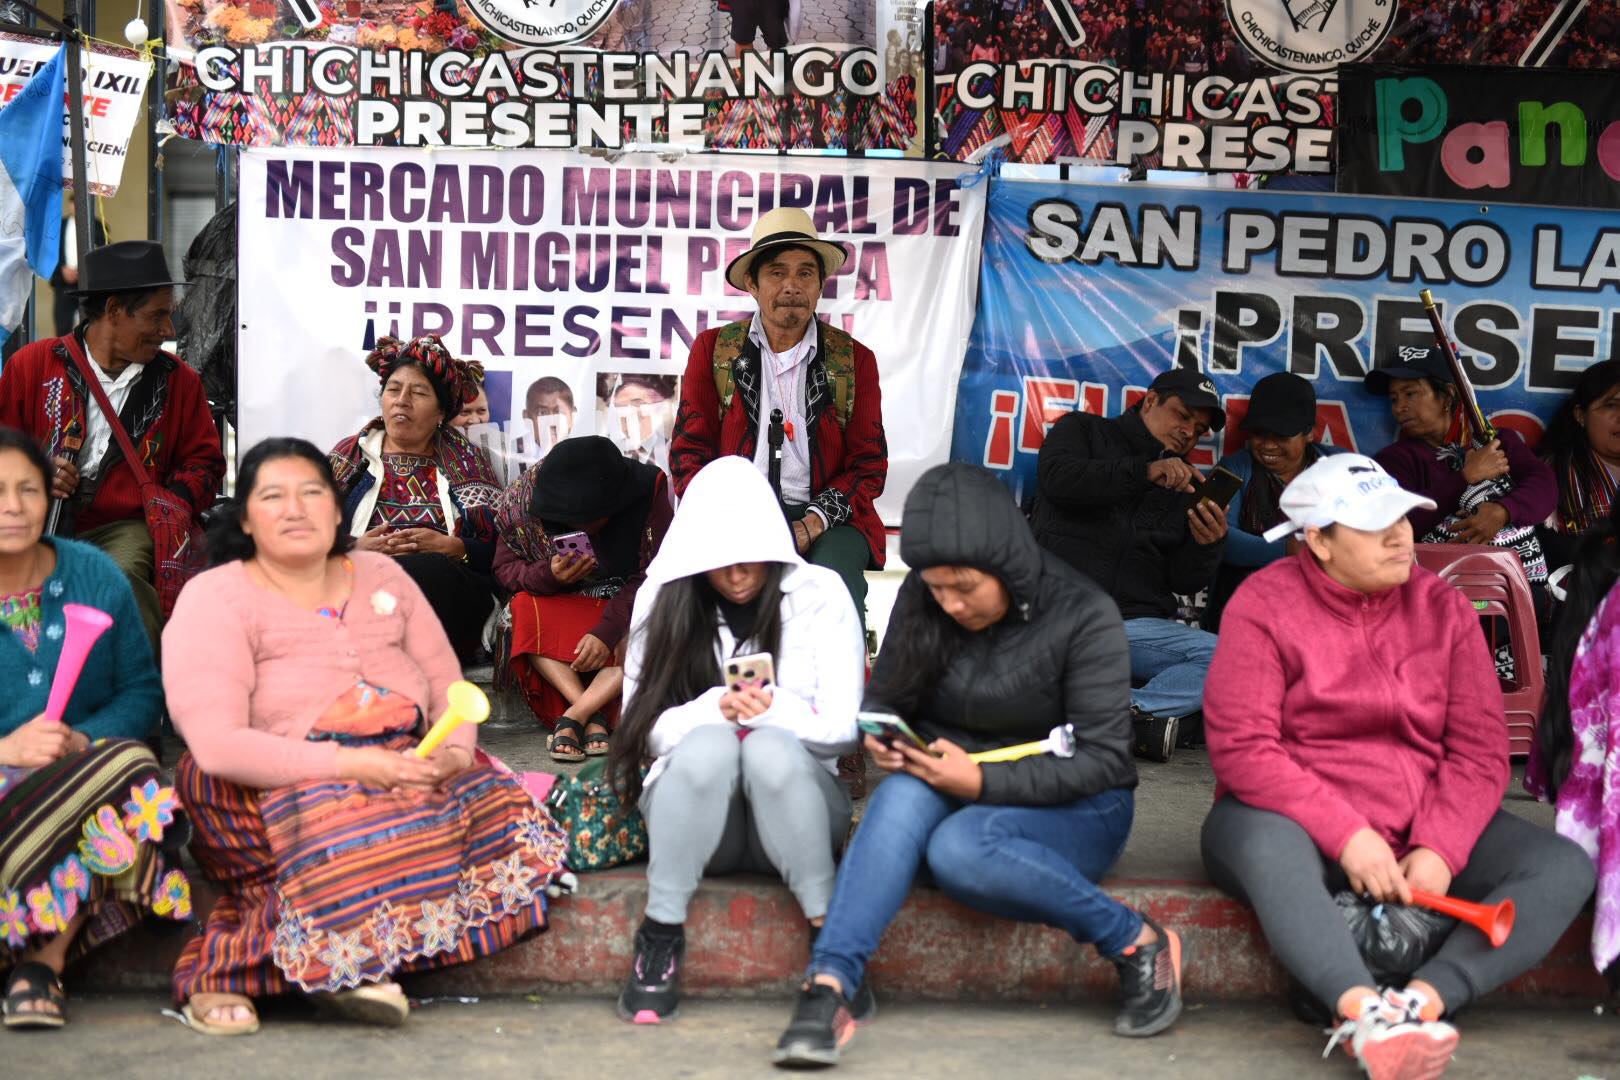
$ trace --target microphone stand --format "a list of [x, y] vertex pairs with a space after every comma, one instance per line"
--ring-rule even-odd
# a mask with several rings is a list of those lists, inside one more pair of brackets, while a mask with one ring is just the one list
[[781, 409], [772, 409], [770, 416], [770, 421], [768, 429], [768, 478], [770, 486], [779, 503], [781, 502], [781, 469], [784, 439], [784, 417]]

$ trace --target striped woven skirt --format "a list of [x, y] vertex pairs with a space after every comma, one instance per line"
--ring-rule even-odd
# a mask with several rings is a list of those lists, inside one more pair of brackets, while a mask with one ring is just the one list
[[173, 789], [165, 785], [155, 757], [143, 742], [111, 739], [37, 769], [0, 767], [0, 970], [9, 967], [23, 950], [41, 945], [82, 915], [83, 921], [68, 954], [75, 958], [131, 928], [147, 912], [182, 921], [191, 917], [189, 884], [160, 846], [167, 829], [174, 829], [178, 808]]
[[[172, 985], [177, 1002], [199, 992], [226, 992], [258, 997], [294, 991], [334, 991], [388, 979], [395, 974], [447, 966], [499, 951], [545, 928], [547, 887], [562, 870], [567, 839], [546, 811], [520, 787], [515, 777], [484, 766], [465, 771], [431, 793], [395, 793], [347, 781], [315, 781], [258, 791], [203, 774], [187, 753], [176, 768], [176, 785], [195, 825], [191, 851], [205, 874], [224, 889], [201, 935], [188, 943], [177, 964]], [[368, 739], [344, 739], [344, 744], [407, 750], [418, 740], [399, 733]]]

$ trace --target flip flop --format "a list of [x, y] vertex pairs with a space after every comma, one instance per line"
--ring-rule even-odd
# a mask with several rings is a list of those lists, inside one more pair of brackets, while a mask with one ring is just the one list
[[[548, 751], [553, 761], [561, 763], [576, 763], [585, 759], [587, 755], [581, 741], [583, 734], [583, 726], [578, 721], [566, 716], [560, 716], [554, 721], [553, 730], [548, 743]], [[559, 753], [560, 750], [571, 750], [573, 753]]]
[[[219, 993], [197, 993], [182, 1007], [181, 1012], [190, 1028], [200, 1034], [219, 1037], [227, 1037], [251, 1035], [259, 1030], [259, 1020], [254, 1006], [250, 999], [242, 995]], [[245, 1007], [253, 1014], [249, 1020], [225, 1021], [211, 1021], [205, 1018], [211, 1011], [226, 1006]]]
[[[66, 995], [62, 988], [59, 976], [46, 965], [37, 961], [16, 965], [7, 980], [2, 1008], [4, 1027], [18, 1029], [56, 1029], [66, 1024]], [[48, 1013], [35, 1010], [19, 1011], [21, 1005], [43, 1003], [56, 1004], [57, 1013]], [[25, 989], [18, 989], [16, 985], [20, 980], [28, 983]]]
[[371, 985], [343, 991], [311, 994], [309, 999], [317, 1007], [342, 1019], [375, 1026], [398, 1027], [404, 1024], [409, 1014], [409, 1003], [403, 991], [396, 986], [392, 989]]

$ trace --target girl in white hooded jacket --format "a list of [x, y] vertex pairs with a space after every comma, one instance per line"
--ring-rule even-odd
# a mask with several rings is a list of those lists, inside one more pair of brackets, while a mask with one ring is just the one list
[[[836, 759], [857, 746], [856, 715], [863, 687], [864, 655], [859, 622], [848, 592], [836, 572], [805, 563], [796, 552], [787, 522], [768, 484], [750, 460], [722, 456], [694, 476], [635, 601], [624, 670], [624, 713], [610, 745], [609, 774], [625, 803], [638, 802], [649, 832], [648, 905], [635, 937], [633, 969], [617, 1003], [620, 1016], [635, 1023], [658, 1023], [677, 1012], [687, 905], [705, 873], [760, 872], [780, 874], [814, 927], [820, 927], [835, 881], [835, 856], [851, 824], [851, 799], [836, 777]], [[776, 682], [768, 688], [728, 689], [721, 674], [725, 659], [756, 653], [772, 655]]]

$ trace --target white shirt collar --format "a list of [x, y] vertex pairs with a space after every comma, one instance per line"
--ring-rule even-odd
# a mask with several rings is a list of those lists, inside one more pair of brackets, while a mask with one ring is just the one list
[[[776, 359], [778, 372], [784, 372], [811, 358], [816, 354], [819, 338], [819, 334], [815, 325], [807, 325], [804, 335], [796, 345], [785, 352], [777, 353], [771, 349], [760, 315], [757, 310], [750, 323], [749, 337], [760, 349], [762, 355]], [[817, 321], [812, 315], [812, 322]]]

